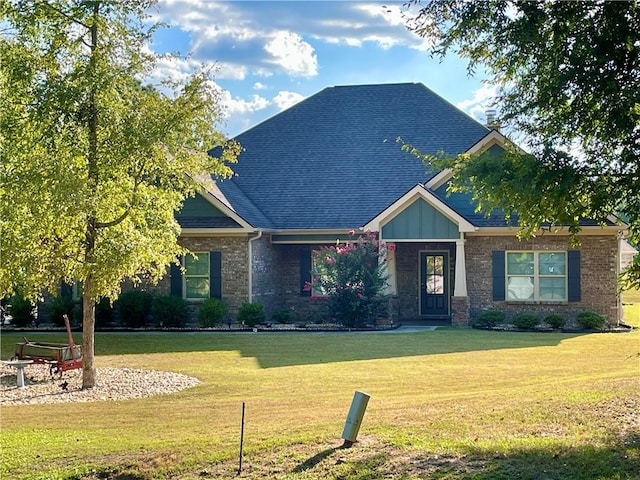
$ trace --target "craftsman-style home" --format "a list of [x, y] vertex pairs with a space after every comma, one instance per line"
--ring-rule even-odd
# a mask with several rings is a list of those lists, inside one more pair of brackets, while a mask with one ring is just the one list
[[425, 153], [476, 153], [501, 148], [505, 141], [504, 135], [481, 124], [424, 86], [408, 83], [329, 87], [235, 137], [243, 148], [232, 179], [217, 182], [215, 188], [187, 201], [177, 218], [182, 228], [181, 242], [199, 257], [186, 257], [184, 275], [176, 267], [159, 287], [196, 303], [206, 297], [224, 298], [233, 313], [244, 302], [261, 302], [268, 313], [285, 306], [305, 315], [321, 315], [321, 305], [305, 286], [313, 272], [312, 250], [348, 237], [349, 230], [377, 232], [379, 240], [396, 246], [388, 257], [390, 305], [393, 322], [434, 320], [464, 326], [485, 309], [501, 309], [509, 315], [524, 312], [546, 313], [557, 312], [570, 319], [583, 310], [599, 312], [612, 324], [618, 323], [622, 312], [616, 290], [619, 267], [619, 236], [624, 227], [614, 219], [605, 226], [584, 222], [579, 250], [570, 248], [567, 232], [545, 233], [527, 241], [518, 241], [515, 229], [501, 216], [484, 216], [467, 194], [446, 194], [450, 171], [431, 171], [420, 159], [401, 150], [397, 137]]

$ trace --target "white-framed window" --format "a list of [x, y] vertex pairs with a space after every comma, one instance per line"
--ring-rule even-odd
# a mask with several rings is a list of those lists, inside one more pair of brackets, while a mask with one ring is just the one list
[[514, 252], [506, 252], [506, 301], [567, 301], [567, 253], [560, 251], [516, 251]]
[[194, 255], [186, 255], [184, 258], [184, 265], [185, 271], [183, 277], [183, 290], [185, 299], [205, 299], [210, 297], [210, 256], [209, 252], [194, 252]]

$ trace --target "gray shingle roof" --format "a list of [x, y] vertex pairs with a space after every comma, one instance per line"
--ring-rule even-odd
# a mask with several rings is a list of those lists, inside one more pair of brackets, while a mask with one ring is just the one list
[[396, 139], [400, 137], [423, 152], [434, 153], [441, 151], [451, 154], [464, 152], [488, 133], [488, 129], [420, 83], [343, 86], [327, 88], [236, 137], [244, 149], [233, 168], [236, 176], [218, 184], [239, 215], [257, 228], [292, 229], [349, 229], [363, 225], [391, 204], [417, 183], [424, 182], [433, 175], [419, 159], [403, 151]]

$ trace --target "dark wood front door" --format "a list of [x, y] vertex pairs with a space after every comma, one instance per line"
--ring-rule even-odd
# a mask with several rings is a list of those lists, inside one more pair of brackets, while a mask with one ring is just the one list
[[438, 317], [449, 317], [450, 296], [449, 291], [449, 251], [435, 251], [433, 252], [420, 252], [420, 288], [421, 292], [420, 299], [421, 304], [420, 313], [423, 316]]

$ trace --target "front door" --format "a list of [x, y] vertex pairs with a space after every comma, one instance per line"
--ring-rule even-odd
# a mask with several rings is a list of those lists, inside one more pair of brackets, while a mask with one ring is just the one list
[[445, 251], [430, 252], [420, 252], [420, 287], [421, 291], [420, 300], [421, 303], [420, 314], [424, 316], [437, 317], [449, 317], [449, 252]]

